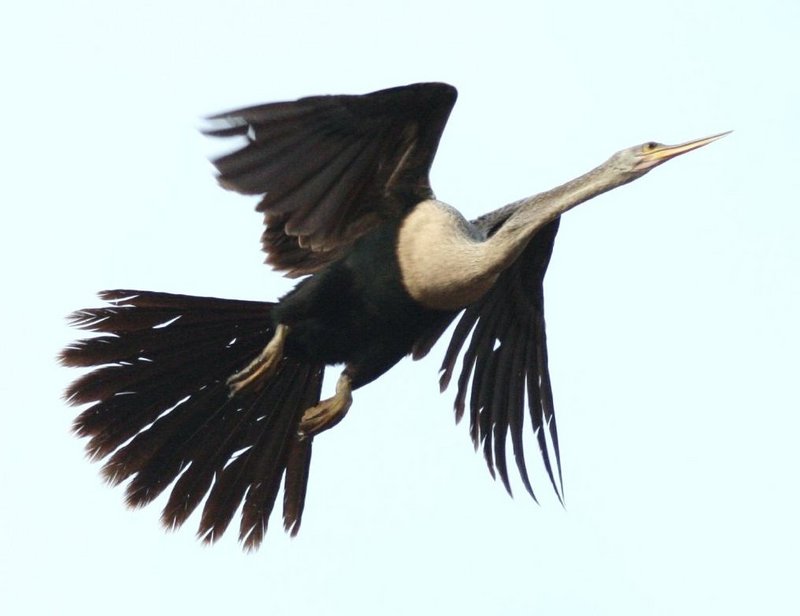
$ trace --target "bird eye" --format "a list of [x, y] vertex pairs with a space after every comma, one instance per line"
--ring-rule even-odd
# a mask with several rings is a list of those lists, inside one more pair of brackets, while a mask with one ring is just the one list
[[648, 152], [653, 150], [657, 148], [658, 144], [655, 142], [653, 142], [652, 141], [645, 144], [643, 149]]

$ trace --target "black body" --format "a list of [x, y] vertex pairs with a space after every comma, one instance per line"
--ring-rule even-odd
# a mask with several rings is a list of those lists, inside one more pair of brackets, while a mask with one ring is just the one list
[[384, 373], [410, 352], [415, 343], [422, 335], [444, 319], [451, 320], [456, 313], [426, 309], [413, 300], [402, 285], [396, 247], [399, 225], [387, 223], [357, 240], [348, 255], [301, 282], [276, 305], [271, 315], [275, 324], [282, 323], [290, 327], [286, 350], [290, 354], [312, 363], [347, 364], [345, 372], [351, 379], [353, 389], [368, 383]]

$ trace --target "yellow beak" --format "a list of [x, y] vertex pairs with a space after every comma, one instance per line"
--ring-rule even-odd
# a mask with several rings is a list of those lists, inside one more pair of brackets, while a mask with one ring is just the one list
[[709, 144], [731, 133], [733, 131], [727, 131], [722, 133], [677, 145], [665, 146], [659, 146], [649, 150], [644, 151], [641, 156], [641, 160], [636, 166], [636, 170], [642, 170], [651, 168], [677, 156], [704, 146]]

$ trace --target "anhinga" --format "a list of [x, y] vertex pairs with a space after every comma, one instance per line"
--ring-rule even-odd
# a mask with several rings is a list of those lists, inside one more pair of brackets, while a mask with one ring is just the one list
[[[456, 89], [446, 84], [426, 82], [357, 96], [318, 96], [242, 109], [212, 116], [211, 137], [243, 137], [247, 145], [214, 161], [222, 187], [262, 197], [256, 209], [264, 214], [263, 246], [269, 264], [291, 277], [307, 276], [275, 304], [127, 290], [104, 291], [99, 296], [111, 305], [71, 314], [74, 325], [102, 334], [70, 345], [60, 356], [65, 365], [97, 368], [77, 379], [65, 394], [72, 404], [92, 403], [74, 422], [76, 434], [90, 437], [87, 448], [92, 458], [109, 457], [102, 471], [112, 484], [128, 481], [127, 502], [133, 506], [145, 505], [174, 483], [161, 519], [170, 527], [181, 525], [205, 498], [198, 534], [208, 542], [220, 537], [243, 501], [240, 540], [249, 548], [261, 542], [282, 481], [284, 527], [294, 535], [301, 523], [314, 436], [340, 421], [352, 403], [352, 391], [379, 377], [406, 355], [422, 357], [460, 314], [442, 366], [441, 389], [447, 386], [465, 344], [455, 403], [457, 419], [469, 408], [471, 438], [510, 492], [505, 452], [508, 435], [523, 485], [533, 495], [523, 455], [522, 430], [526, 405], [550, 481], [560, 499], [560, 460], [547, 361], [542, 285], [561, 214], [580, 203], [640, 177], [662, 162], [716, 140], [721, 134], [671, 147], [652, 142], [622, 150], [598, 167], [566, 184], [467, 221], [457, 210], [435, 199], [427, 177], [444, 127], [456, 99]], [[319, 401], [324, 367], [344, 363], [333, 397]]]

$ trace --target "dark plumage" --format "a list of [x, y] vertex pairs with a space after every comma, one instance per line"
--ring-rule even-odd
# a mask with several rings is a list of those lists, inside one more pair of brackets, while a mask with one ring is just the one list
[[[471, 438], [510, 493], [505, 447], [508, 436], [524, 487], [533, 496], [522, 449], [526, 407], [551, 484], [561, 499], [561, 469], [547, 357], [542, 285], [562, 212], [598, 194], [637, 178], [661, 162], [714, 140], [717, 136], [677, 146], [646, 144], [621, 151], [600, 167], [554, 190], [511, 204], [470, 222], [434, 197], [427, 175], [457, 92], [447, 84], [417, 84], [358, 96], [318, 96], [213, 115], [209, 136], [245, 138], [246, 145], [214, 161], [222, 187], [263, 197], [256, 209], [264, 214], [263, 246], [269, 263], [289, 276], [308, 276], [277, 303], [236, 301], [140, 291], [106, 291], [100, 294], [109, 306], [73, 313], [72, 324], [100, 335], [71, 344], [60, 356], [64, 365], [95, 368], [72, 383], [66, 394], [71, 404], [91, 404], [75, 420], [75, 433], [87, 437], [91, 457], [105, 460], [104, 475], [115, 484], [128, 480], [127, 503], [140, 507], [172, 486], [162, 519], [167, 526], [180, 526], [205, 498], [199, 534], [207, 542], [219, 538], [243, 502], [240, 538], [247, 548], [260, 545], [282, 481], [284, 527], [294, 535], [301, 523], [314, 436], [340, 422], [352, 403], [352, 391], [380, 376], [406, 355], [424, 356], [452, 322], [458, 318], [442, 367], [441, 389], [448, 387], [463, 349], [455, 402], [457, 419], [469, 410]], [[334, 397], [319, 401], [324, 366], [345, 363]]]
[[300, 441], [293, 436], [302, 413], [319, 399], [324, 365], [286, 359], [275, 378], [262, 389], [245, 391], [230, 398], [226, 378], [265, 345], [274, 331], [269, 315], [275, 304], [123, 290], [100, 293], [110, 307], [78, 311], [71, 315], [72, 325], [102, 334], [73, 344], [62, 351], [62, 363], [72, 366], [102, 366], [75, 381], [65, 393], [71, 404], [94, 403], [77, 417], [73, 426], [79, 436], [91, 437], [86, 448], [93, 459], [108, 458], [102, 473], [114, 485], [133, 478], [127, 487], [127, 503], [138, 508], [154, 500], [179, 476], [161, 518], [172, 528], [183, 523], [210, 490], [198, 534], [210, 542], [221, 535], [244, 498], [240, 537], [249, 548], [260, 544], [284, 473], [285, 477], [284, 522], [287, 529], [296, 532], [300, 524], [310, 460], [311, 440]]

